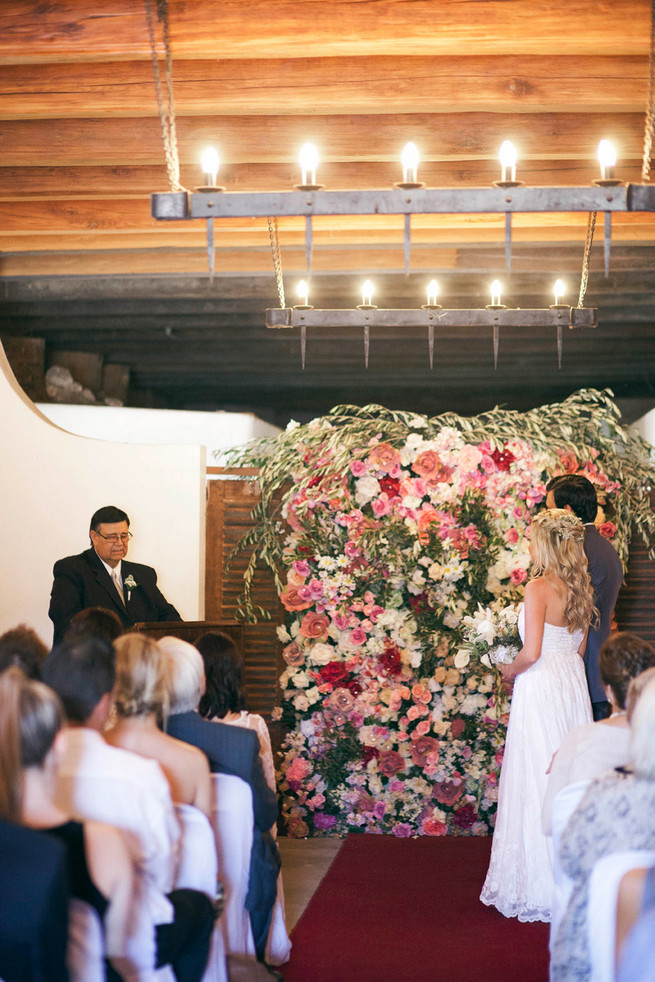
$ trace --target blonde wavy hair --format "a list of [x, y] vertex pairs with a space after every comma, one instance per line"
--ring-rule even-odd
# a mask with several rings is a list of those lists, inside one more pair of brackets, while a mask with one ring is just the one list
[[146, 635], [135, 633], [128, 633], [116, 639], [114, 643], [116, 654], [116, 667], [114, 691], [114, 703], [118, 716], [124, 718], [156, 714], [161, 720], [168, 716], [168, 692], [165, 659], [157, 643]]
[[566, 590], [566, 602], [564, 615], [569, 632], [579, 629], [584, 630], [599, 617], [595, 606], [584, 546], [584, 525], [572, 512], [564, 509], [552, 509], [541, 512], [532, 520], [530, 536], [534, 551], [534, 557], [531, 577], [555, 575], [563, 582]]

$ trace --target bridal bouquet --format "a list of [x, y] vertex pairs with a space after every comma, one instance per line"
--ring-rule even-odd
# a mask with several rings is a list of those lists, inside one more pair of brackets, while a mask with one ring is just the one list
[[510, 664], [521, 649], [521, 643], [518, 631], [518, 623], [519, 607], [513, 604], [504, 606], [499, 599], [486, 608], [479, 604], [475, 614], [463, 617], [463, 634], [464, 642], [457, 653], [454, 664], [458, 667], [464, 667], [470, 659], [471, 654], [476, 655], [485, 666], [492, 667], [501, 664]]

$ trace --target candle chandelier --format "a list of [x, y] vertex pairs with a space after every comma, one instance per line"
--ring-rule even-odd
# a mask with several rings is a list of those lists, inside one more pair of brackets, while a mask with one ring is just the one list
[[[165, 221], [200, 219], [206, 221], [209, 276], [215, 275], [214, 219], [267, 217], [280, 306], [266, 310], [266, 327], [276, 329], [300, 328], [302, 366], [305, 366], [307, 328], [363, 328], [366, 367], [369, 355], [370, 327], [427, 328], [430, 368], [434, 367], [434, 328], [491, 327], [495, 368], [498, 361], [500, 327], [555, 328], [558, 364], [561, 369], [563, 325], [573, 328], [597, 327], [599, 310], [584, 305], [597, 212], [604, 214], [604, 272], [609, 276], [611, 241], [611, 217], [614, 212], [655, 212], [655, 187], [648, 184], [655, 113], [655, 85], [650, 85], [646, 120], [641, 184], [625, 183], [615, 177], [616, 155], [610, 142], [604, 139], [598, 145], [599, 176], [586, 187], [529, 187], [517, 178], [518, 153], [510, 141], [504, 141], [499, 150], [500, 179], [483, 188], [429, 188], [418, 179], [420, 156], [415, 143], [407, 143], [401, 155], [402, 177], [391, 189], [331, 191], [317, 181], [319, 154], [313, 144], [304, 144], [299, 154], [300, 182], [291, 191], [242, 193], [227, 191], [217, 183], [220, 159], [215, 149], [210, 147], [202, 157], [203, 184], [190, 192], [180, 184], [172, 102], [172, 77], [166, 3], [158, 3], [166, 53], [168, 114], [164, 107], [149, 0], [145, 0], [157, 93], [171, 191], [151, 194], [151, 213], [155, 219]], [[589, 214], [577, 306], [563, 302], [564, 288], [561, 279], [554, 285], [554, 302], [543, 308], [524, 310], [505, 306], [501, 301], [502, 286], [497, 279], [491, 284], [490, 303], [477, 309], [449, 309], [439, 305], [437, 280], [429, 281], [425, 303], [409, 309], [382, 309], [373, 304], [374, 285], [367, 279], [362, 288], [362, 302], [349, 309], [315, 309], [309, 301], [313, 246], [313, 216], [403, 215], [404, 219], [404, 269], [407, 277], [410, 269], [412, 215], [462, 214], [502, 214], [505, 218], [505, 267], [510, 272], [512, 249], [512, 213], [584, 212]], [[296, 285], [300, 303], [286, 306], [277, 221], [281, 217], [305, 217], [306, 278]], [[651, 83], [655, 59], [651, 49]]]

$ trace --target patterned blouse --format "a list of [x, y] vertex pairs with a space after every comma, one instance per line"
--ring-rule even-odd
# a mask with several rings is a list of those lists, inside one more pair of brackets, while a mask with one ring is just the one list
[[619, 769], [605, 774], [593, 781], [562, 835], [559, 856], [563, 870], [573, 882], [573, 891], [557, 935], [551, 961], [551, 982], [586, 982], [590, 977], [590, 955], [587, 940], [587, 915], [589, 878], [596, 862], [602, 857], [621, 851], [655, 848], [655, 782], [639, 778], [635, 774]]

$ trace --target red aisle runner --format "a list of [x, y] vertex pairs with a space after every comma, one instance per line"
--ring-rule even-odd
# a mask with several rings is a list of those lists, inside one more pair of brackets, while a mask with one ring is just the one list
[[478, 898], [487, 869], [492, 839], [484, 837], [456, 837], [403, 839], [368, 834], [348, 836], [310, 904], [292, 933], [293, 946], [291, 960], [283, 969], [285, 982], [548, 982], [548, 925], [518, 923], [481, 904]]

